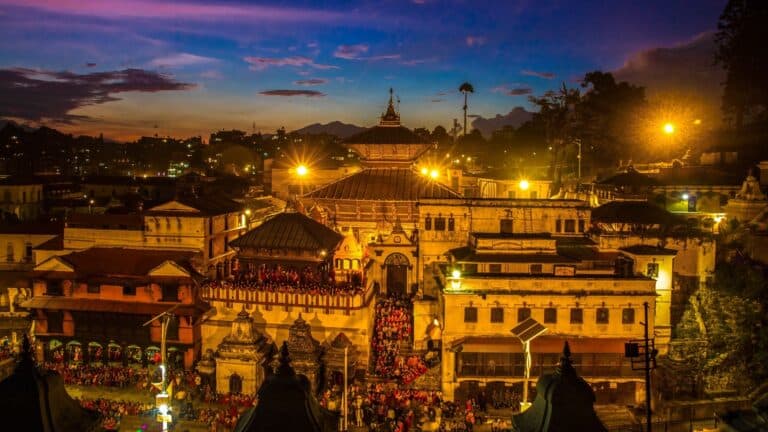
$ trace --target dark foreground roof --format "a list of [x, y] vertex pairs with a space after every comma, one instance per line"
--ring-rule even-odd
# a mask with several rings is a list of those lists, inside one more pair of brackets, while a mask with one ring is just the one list
[[29, 340], [24, 336], [21, 360], [12, 374], [0, 383], [0, 415], [2, 419], [2, 430], [33, 432], [62, 432], [75, 431], [82, 432], [101, 431], [101, 419], [97, 412], [82, 408], [66, 391], [61, 376], [53, 372], [42, 372], [35, 367]]
[[459, 194], [438, 182], [427, 178], [407, 168], [370, 168], [341, 179], [309, 193], [304, 197], [324, 199], [363, 200], [415, 201], [421, 198], [454, 199], [461, 198]]
[[525, 411], [512, 417], [513, 431], [522, 432], [561, 432], [580, 431], [601, 432], [608, 431], [600, 421], [594, 409], [595, 396], [589, 384], [578, 375], [571, 362], [569, 345], [566, 341], [560, 364], [556, 371], [552, 374], [547, 374], [540, 377], [536, 387], [536, 397], [531, 407]]
[[591, 215], [591, 220], [595, 222], [612, 223], [619, 223], [653, 225], [657, 224], [662, 225], [672, 225], [679, 221], [679, 219], [667, 211], [653, 204], [646, 201], [612, 201], [593, 209]]
[[343, 141], [347, 144], [429, 144], [429, 143], [409, 129], [403, 126], [374, 126], [350, 137]]
[[343, 239], [342, 235], [322, 224], [302, 214], [293, 212], [286, 212], [277, 215], [231, 242], [231, 246], [239, 248], [268, 249], [286, 249], [309, 250], [315, 252], [322, 250], [333, 251]]
[[296, 374], [290, 363], [287, 342], [284, 342], [280, 351], [279, 366], [275, 374], [270, 375], [266, 378], [258, 391], [258, 405], [243, 413], [235, 428], [235, 432], [286, 432], [290, 431], [313, 432], [336, 432], [338, 422], [337, 415], [321, 407], [311, 393], [310, 383], [306, 376]]
[[597, 183], [602, 185], [625, 186], [639, 187], [648, 186], [655, 186], [659, 184], [657, 180], [634, 170], [628, 170], [627, 172], [619, 173], [605, 179], [598, 181]]

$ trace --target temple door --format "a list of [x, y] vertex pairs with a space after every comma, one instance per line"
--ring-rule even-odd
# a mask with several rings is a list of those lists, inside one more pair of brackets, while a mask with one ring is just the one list
[[240, 394], [242, 391], [242, 378], [237, 374], [235, 373], [230, 376], [229, 383], [229, 387], [230, 393], [235, 394]]

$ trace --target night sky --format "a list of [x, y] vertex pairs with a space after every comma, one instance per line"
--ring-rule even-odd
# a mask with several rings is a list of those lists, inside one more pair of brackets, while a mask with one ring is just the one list
[[249, 2], [221, 2], [150, 0], [0, 0], [0, 116], [35, 125], [41, 123], [75, 133], [99, 134], [118, 139], [154, 134], [179, 136], [208, 135], [212, 130], [233, 128], [271, 132], [282, 125], [290, 130], [315, 122], [341, 121], [364, 125], [373, 125], [385, 105], [389, 86], [400, 96], [403, 121], [408, 127], [446, 125], [461, 116], [462, 99], [456, 88], [465, 80], [474, 84], [477, 93], [470, 97], [470, 113], [488, 118], [507, 113], [515, 106], [529, 107], [527, 97], [559, 86], [563, 82], [573, 86], [584, 73], [599, 68], [648, 86], [652, 95], [675, 86], [716, 98], [719, 73], [711, 67], [712, 34], [726, 0], [559, 1], [537, 0], [456, 1], [426, 0]]

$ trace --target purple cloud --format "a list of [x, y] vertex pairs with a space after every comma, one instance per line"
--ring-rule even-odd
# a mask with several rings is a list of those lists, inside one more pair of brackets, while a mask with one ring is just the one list
[[312, 9], [268, 6], [247, 4], [206, 4], [191, 2], [176, 2], [164, 0], [116, 0], [92, 2], [41, 0], [0, 0], [0, 4], [36, 9], [42, 11], [70, 15], [87, 16], [111, 19], [116, 17], [158, 19], [181, 19], [202, 21], [229, 20], [276, 22], [337, 22], [345, 17], [353, 18], [352, 14], [344, 14]]
[[486, 38], [482, 36], [478, 36], [468, 35], [465, 39], [466, 45], [470, 47], [479, 46], [484, 45], [485, 44], [487, 40]]
[[554, 73], [550, 72], [541, 72], [530, 70], [522, 70], [520, 73], [523, 75], [536, 77], [549, 80], [554, 79], [556, 75]]
[[281, 67], [285, 66], [300, 67], [308, 67], [321, 70], [338, 69], [337, 66], [321, 64], [315, 63], [311, 58], [300, 56], [296, 56], [281, 58], [273, 58], [248, 56], [243, 59], [250, 64], [250, 69], [256, 71], [262, 71], [267, 69], [270, 67]]
[[196, 85], [177, 81], [170, 75], [139, 69], [130, 69], [82, 74], [65, 71], [60, 72], [25, 68], [0, 69], [0, 117], [39, 121], [47, 119], [68, 123], [89, 118], [85, 116], [69, 114], [73, 110], [82, 107], [120, 100], [114, 94], [126, 92], [153, 92], [193, 89]]
[[293, 97], [294, 96], [317, 97], [323, 97], [327, 94], [318, 91], [310, 90], [304, 90], [282, 89], [276, 89], [274, 90], [268, 90], [259, 92], [259, 94], [269, 96]]
[[513, 96], [528, 95], [533, 93], [532, 88], [524, 85], [517, 85], [512, 88], [506, 85], [501, 85], [492, 89], [492, 92], [497, 93], [501, 93], [506, 95]]
[[154, 59], [149, 63], [150, 66], [155, 67], [168, 67], [172, 68], [214, 63], [218, 61], [216, 58], [206, 57], [188, 53], [176, 53], [167, 56]]
[[368, 52], [369, 46], [365, 44], [356, 44], [352, 45], [339, 45], [333, 54], [335, 57], [350, 60], [355, 60], [361, 58], [362, 55]]
[[311, 79], [307, 79], [294, 81], [295, 86], [296, 85], [305, 86], [313, 86], [326, 84], [328, 81], [327, 79], [313, 78]]

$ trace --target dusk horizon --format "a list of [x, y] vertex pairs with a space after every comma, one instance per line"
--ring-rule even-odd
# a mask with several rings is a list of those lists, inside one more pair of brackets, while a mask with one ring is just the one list
[[[462, 117], [463, 97], [457, 87], [466, 80], [474, 85], [469, 108], [469, 118], [504, 116], [517, 107], [535, 111], [527, 98], [566, 85], [577, 88], [585, 73], [596, 70], [611, 72], [618, 78], [645, 87], [650, 99], [663, 97], [671, 87], [683, 95], [702, 98], [702, 111], [714, 119], [707, 124], [718, 124], [721, 72], [713, 63], [713, 36], [724, 1], [604, 5], [594, 2], [532, 4], [523, 1], [500, 5], [490, 2], [470, 3], [421, 0], [377, 3], [344, 1], [330, 3], [298, 2], [289, 7], [241, 2], [146, 2], [142, 0], [107, 1], [94, 4], [75, 2], [0, 0], [3, 43], [0, 49], [0, 117], [33, 126], [46, 125], [68, 133], [98, 135], [122, 141], [155, 135], [183, 138], [229, 129], [272, 133], [283, 126], [290, 131], [310, 124], [337, 121], [368, 127], [374, 125], [386, 107], [389, 87], [399, 98], [403, 124], [411, 128], [445, 126]], [[692, 61], [703, 68], [692, 78], [687, 73]]]

